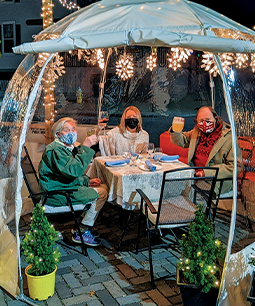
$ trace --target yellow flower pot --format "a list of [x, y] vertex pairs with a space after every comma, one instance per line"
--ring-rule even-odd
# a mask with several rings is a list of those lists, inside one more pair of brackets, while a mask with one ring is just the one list
[[35, 276], [29, 275], [27, 271], [30, 269], [31, 265], [30, 265], [26, 267], [25, 272], [27, 278], [29, 294], [30, 297], [35, 300], [45, 300], [52, 296], [53, 296], [55, 289], [55, 276], [57, 268], [56, 266], [55, 270], [51, 273], [46, 275], [40, 276]]

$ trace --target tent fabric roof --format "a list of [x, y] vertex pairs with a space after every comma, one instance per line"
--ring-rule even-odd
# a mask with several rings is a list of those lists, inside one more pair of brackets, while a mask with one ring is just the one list
[[[24, 54], [29, 53], [48, 52], [52, 53], [77, 49], [92, 49], [97, 48], [120, 47], [127, 45], [168, 46], [177, 46], [217, 53], [230, 52], [242, 52], [251, 53], [255, 52], [255, 44], [251, 41], [246, 41], [249, 35], [255, 43], [255, 32], [220, 14], [208, 8], [190, 1], [184, 0], [164, 0], [160, 1], [152, 0], [143, 1], [139, 0], [102, 0], [69, 15], [53, 25], [38, 34], [35, 42], [27, 43], [13, 48], [14, 53], [19, 53]], [[231, 30], [231, 33], [235, 33], [235, 37], [231, 36], [228, 38], [216, 37], [214, 29], [223, 31]]]

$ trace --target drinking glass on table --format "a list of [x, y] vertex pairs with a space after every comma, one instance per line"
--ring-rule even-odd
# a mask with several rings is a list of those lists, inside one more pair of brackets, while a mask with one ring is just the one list
[[154, 144], [152, 143], [148, 143], [147, 148], [148, 158], [150, 159], [151, 158], [154, 151]]
[[182, 131], [184, 127], [184, 125], [185, 119], [181, 117], [174, 117], [172, 123], [172, 128], [174, 132], [182, 132]]
[[163, 152], [162, 148], [158, 147], [156, 147], [154, 151], [155, 155], [154, 153], [154, 158], [156, 161], [156, 163], [160, 163], [159, 162], [163, 154]]
[[135, 151], [135, 146], [133, 145], [131, 145], [129, 150], [130, 154], [131, 162], [133, 163], [130, 163], [130, 166], [136, 166], [135, 162], [138, 157]]
[[109, 121], [109, 115], [107, 111], [100, 111], [99, 114], [99, 125], [102, 124], [106, 124], [103, 126], [104, 134], [105, 136], [105, 128], [107, 124]]

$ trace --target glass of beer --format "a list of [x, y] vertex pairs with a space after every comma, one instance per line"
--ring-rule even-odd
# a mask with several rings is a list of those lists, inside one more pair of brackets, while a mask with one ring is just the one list
[[172, 123], [172, 128], [174, 132], [182, 132], [182, 131], [184, 127], [184, 125], [185, 119], [181, 117], [174, 117]]

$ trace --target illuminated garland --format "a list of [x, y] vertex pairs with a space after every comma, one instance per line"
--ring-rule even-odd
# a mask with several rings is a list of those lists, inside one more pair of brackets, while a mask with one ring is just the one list
[[41, 16], [43, 19], [43, 29], [44, 29], [53, 24], [53, 12], [52, 8], [54, 7], [54, 3], [53, 5], [52, 0], [42, 0], [42, 11]]
[[151, 55], [148, 56], [146, 60], [146, 68], [150, 70], [151, 72], [157, 65], [157, 48], [152, 48], [152, 52]]
[[80, 7], [76, 4], [78, 3], [71, 2], [73, 1], [68, 2], [65, 0], [59, 0], [59, 1], [63, 7], [65, 7], [70, 10], [74, 9], [78, 9], [79, 11]]

